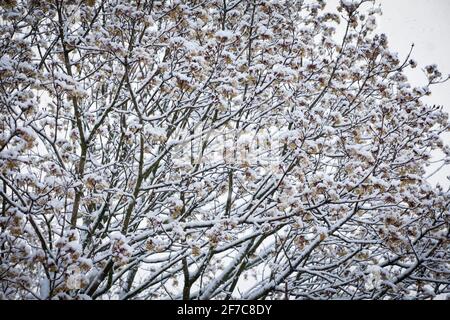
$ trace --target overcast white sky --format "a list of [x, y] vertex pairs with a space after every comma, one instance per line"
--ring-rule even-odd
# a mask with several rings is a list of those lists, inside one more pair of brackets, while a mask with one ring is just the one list
[[[408, 53], [411, 43], [415, 44], [413, 55], [414, 59], [422, 66], [434, 63], [438, 65], [443, 74], [450, 74], [450, 1], [448, 0], [379, 0], [376, 2], [381, 4], [383, 11], [383, 15], [379, 21], [379, 30], [387, 34], [390, 40], [390, 46], [404, 56]], [[450, 81], [442, 85], [434, 87], [433, 94], [430, 100], [434, 103], [441, 105], [445, 105], [446, 109], [450, 112]], [[409, 75], [413, 84], [420, 84], [424, 78], [422, 73], [419, 69], [415, 69], [414, 74]]]
[[[379, 30], [387, 34], [390, 41], [390, 47], [400, 53], [401, 57], [407, 56], [411, 43], [415, 44], [413, 54], [413, 58], [418, 62], [419, 66], [423, 66], [436, 63], [443, 74], [450, 74], [450, 0], [379, 0], [376, 2], [382, 5], [383, 15], [379, 21]], [[443, 84], [438, 85], [432, 88], [432, 96], [428, 98], [427, 102], [439, 105], [443, 105], [446, 111], [450, 113], [450, 81]], [[450, 181], [445, 178], [450, 175], [450, 166], [447, 166], [441, 173], [430, 178], [430, 182], [434, 183], [439, 182], [444, 185], [448, 186]], [[417, 68], [407, 74], [412, 84], [417, 85], [423, 84], [425, 78], [421, 70]], [[446, 143], [450, 143], [450, 133], [444, 136]]]
[[[408, 72], [407, 75], [412, 85], [424, 85], [426, 80], [421, 68], [430, 64], [437, 64], [442, 74], [450, 74], [450, 0], [376, 0], [376, 5], [381, 5], [383, 14], [378, 20], [378, 32], [387, 34], [391, 49], [399, 53], [400, 58], [405, 58], [413, 42], [415, 46], [412, 56], [418, 63], [419, 67]], [[431, 104], [442, 105], [446, 111], [450, 113], [450, 81], [445, 83], [432, 87], [432, 95], [425, 100]], [[450, 181], [445, 178], [450, 175], [450, 166], [447, 166], [441, 173], [430, 178], [430, 182], [434, 183], [439, 182], [449, 187]], [[340, 0], [328, 0], [329, 7], [336, 7]], [[444, 136], [446, 143], [450, 143], [450, 134]], [[430, 168], [431, 173], [435, 168]]]
[[[383, 14], [378, 20], [378, 27], [377, 32], [387, 34], [389, 40], [390, 48], [399, 53], [401, 58], [405, 58], [410, 49], [411, 43], [415, 45], [412, 57], [417, 61], [420, 68], [435, 62], [443, 74], [450, 74], [450, 0], [376, 0], [376, 5], [381, 5]], [[447, 83], [434, 87], [433, 94], [429, 101], [435, 104], [444, 105], [450, 113], [450, 82]], [[419, 85], [424, 84], [426, 78], [419, 67], [408, 73], [408, 77], [413, 85]], [[330, 9], [337, 6], [340, 0], [327, 0]]]

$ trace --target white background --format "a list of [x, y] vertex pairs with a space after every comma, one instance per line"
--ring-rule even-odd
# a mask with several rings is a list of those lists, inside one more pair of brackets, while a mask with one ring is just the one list
[[[387, 34], [390, 40], [390, 47], [399, 53], [401, 57], [407, 56], [411, 43], [414, 43], [413, 57], [421, 67], [435, 63], [443, 74], [450, 74], [450, 0], [378, 0], [377, 3], [381, 4], [383, 11], [383, 15], [379, 20], [379, 30]], [[446, 111], [450, 113], [450, 80], [448, 82], [432, 87], [432, 96], [425, 100], [431, 104], [442, 105]], [[450, 175], [450, 166], [447, 166], [438, 174], [429, 179], [433, 184], [438, 182], [449, 187], [450, 181], [445, 178]], [[425, 78], [420, 67], [408, 73], [408, 77], [413, 85], [419, 85], [425, 83]], [[445, 140], [446, 144], [450, 144], [450, 133], [443, 136]]]
[[[406, 73], [413, 86], [426, 85], [426, 78], [422, 70], [427, 65], [436, 64], [443, 75], [450, 74], [450, 0], [376, 0], [374, 5], [382, 7], [383, 15], [377, 19], [378, 26], [377, 33], [385, 33], [388, 37], [390, 50], [398, 52], [400, 60], [405, 58], [411, 49], [411, 44], [414, 44], [412, 58], [418, 62], [418, 67]], [[443, 106], [445, 111], [450, 113], [450, 81], [443, 84], [436, 85], [431, 88], [432, 96], [425, 98], [427, 103]], [[446, 186], [450, 186], [450, 181], [445, 178], [450, 175], [450, 166], [447, 166], [438, 174], [428, 180], [434, 184], [438, 182]], [[340, 0], [328, 0], [328, 9], [336, 8]], [[443, 136], [445, 144], [450, 144], [450, 133]], [[435, 154], [435, 159], [442, 158], [442, 156]], [[431, 167], [429, 171], [433, 172], [436, 167]]]

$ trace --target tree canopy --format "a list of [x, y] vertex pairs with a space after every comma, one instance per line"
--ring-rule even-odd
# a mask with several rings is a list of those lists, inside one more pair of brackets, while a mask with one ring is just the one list
[[[342, 0], [336, 10], [330, 10], [324, 1], [200, 0], [51, 0], [1, 0], [0, 13], [0, 299], [423, 299], [450, 292], [449, 190], [427, 183], [426, 169], [434, 160], [449, 164], [450, 149], [440, 136], [449, 130], [448, 116], [440, 106], [427, 105], [422, 98], [431, 94], [431, 85], [448, 80], [434, 65], [423, 68], [429, 83], [420, 88], [410, 85], [404, 71], [418, 65], [409, 55], [405, 60], [389, 49], [387, 35], [375, 33], [379, 7], [370, 1]], [[443, 159], [431, 158], [439, 150]]]

